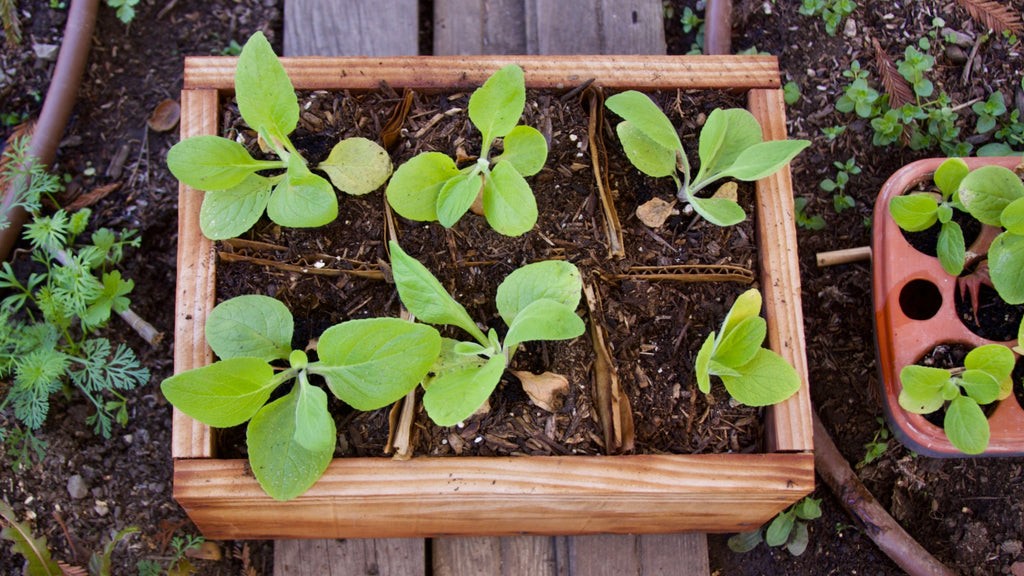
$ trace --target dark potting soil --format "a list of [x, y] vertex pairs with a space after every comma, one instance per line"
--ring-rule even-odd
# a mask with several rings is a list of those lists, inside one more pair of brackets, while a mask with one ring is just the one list
[[[927, 229], [917, 232], [909, 232], [901, 230], [904, 237], [910, 245], [920, 252], [932, 257], [937, 257], [937, 247], [941, 224], [937, 223]], [[954, 209], [952, 220], [960, 226], [964, 237], [965, 246], [970, 247], [980, 233], [982, 228], [981, 223], [967, 213]]]
[[1018, 329], [1024, 314], [1024, 304], [1014, 305], [1006, 303], [992, 287], [983, 284], [978, 288], [977, 297], [978, 304], [976, 313], [970, 292], [965, 292], [958, 288], [954, 293], [954, 301], [958, 317], [969, 330], [977, 335], [992, 341], [1001, 342], [1009, 341], [1017, 338]]
[[[691, 214], [675, 214], [659, 229], [646, 228], [633, 214], [638, 205], [657, 196], [671, 202], [675, 191], [670, 179], [654, 180], [636, 172], [620, 150], [611, 117], [601, 133], [607, 153], [605, 168], [623, 230], [626, 258], [610, 258], [598, 187], [593, 177], [588, 121], [589, 91], [583, 98], [572, 92], [550, 93], [530, 90], [522, 123], [539, 128], [551, 144], [546, 168], [529, 180], [538, 203], [539, 224], [522, 237], [510, 238], [493, 231], [482, 217], [469, 213], [452, 228], [395, 217], [395, 231], [404, 250], [425, 264], [476, 321], [503, 334], [505, 329], [492, 301], [500, 280], [525, 263], [562, 258], [577, 265], [602, 302], [602, 324], [623, 387], [631, 403], [636, 424], [636, 452], [644, 453], [750, 452], [760, 450], [760, 410], [734, 404], [720, 383], [707, 395], [697, 393], [692, 365], [699, 345], [720, 324], [736, 296], [749, 287], [735, 282], [687, 283], [640, 276], [617, 279], [633, 266], [730, 265], [746, 269], [752, 279], [757, 267], [752, 186], [741, 186], [738, 198], [751, 218], [736, 227], [718, 228]], [[286, 303], [296, 317], [295, 347], [305, 347], [330, 325], [354, 318], [399, 315], [399, 301], [393, 286], [380, 277], [366, 277], [387, 268], [385, 205], [383, 189], [361, 197], [339, 196], [339, 220], [316, 230], [283, 229], [264, 219], [240, 241], [219, 242], [217, 301], [241, 294], [268, 294]], [[563, 374], [571, 384], [557, 411], [547, 412], [532, 403], [513, 374], [506, 372], [489, 402], [489, 410], [451, 428], [436, 427], [419, 406], [413, 436], [414, 454], [445, 455], [599, 454], [606, 451], [590, 390], [593, 349], [588, 335], [570, 341], [525, 343], [516, 354], [510, 369]], [[356, 135], [378, 140], [381, 125], [398, 103], [400, 96], [386, 88], [365, 94], [313, 92], [300, 94], [303, 112], [295, 142], [312, 166], [326, 157], [335, 141]], [[415, 94], [397, 146], [390, 152], [396, 167], [422, 151], [439, 151], [458, 157], [461, 165], [480, 149], [480, 137], [466, 115], [469, 94]], [[388, 433], [388, 409], [359, 414], [331, 399], [340, 435], [336, 456], [384, 456]], [[682, 131], [684, 144], [695, 157], [699, 127], [713, 108], [742, 106], [742, 98], [721, 92], [702, 93], [666, 92], [652, 95]], [[228, 102], [225, 113], [228, 138], [241, 134], [255, 152], [254, 134], [237, 120], [237, 108]], [[244, 427], [224, 433], [223, 457], [244, 455]], [[444, 336], [466, 339], [456, 328], [442, 328]]]

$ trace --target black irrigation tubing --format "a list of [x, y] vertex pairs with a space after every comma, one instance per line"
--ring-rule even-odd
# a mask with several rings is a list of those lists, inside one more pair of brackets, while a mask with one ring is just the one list
[[[87, 60], [99, 4], [99, 0], [72, 0], [68, 12], [68, 18], [57, 60], [43, 106], [32, 133], [29, 154], [30, 160], [48, 167], [53, 161], [74, 105]], [[14, 190], [19, 187], [19, 182], [10, 182], [0, 193], [0, 214], [8, 217], [9, 225], [0, 232], [0, 262], [7, 258], [18, 238], [22, 227], [28, 216], [22, 208], [13, 206], [16, 200]]]

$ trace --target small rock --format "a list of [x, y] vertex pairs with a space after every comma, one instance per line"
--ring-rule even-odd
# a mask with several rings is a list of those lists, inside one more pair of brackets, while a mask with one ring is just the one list
[[962, 48], [956, 45], [950, 44], [945, 48], [945, 57], [953, 64], [959, 66], [964, 64], [968, 61], [968, 56]]
[[849, 38], [853, 38], [857, 36], [857, 26], [856, 21], [852, 18], [848, 18], [845, 23], [844, 26], [843, 34]]
[[68, 493], [73, 499], [78, 500], [84, 498], [88, 493], [88, 488], [84, 480], [81, 475], [75, 474], [68, 479], [67, 486]]
[[1020, 555], [1023, 550], [1024, 552], [1024, 544], [1019, 540], [1008, 540], [1003, 542], [1000, 546], [1001, 552], [1014, 556]]
[[1012, 576], [1024, 576], [1024, 562], [1016, 562], [1011, 565], [1010, 569]]
[[37, 59], [47, 61], [56, 61], [59, 50], [59, 45], [42, 43], [33, 43], [33, 49], [36, 55]]
[[941, 34], [943, 39], [955, 45], [962, 47], [972, 47], [974, 43], [974, 39], [970, 35], [947, 27], [942, 29]]
[[94, 507], [96, 514], [102, 517], [106, 516], [110, 512], [108, 504], [105, 501], [97, 500]]

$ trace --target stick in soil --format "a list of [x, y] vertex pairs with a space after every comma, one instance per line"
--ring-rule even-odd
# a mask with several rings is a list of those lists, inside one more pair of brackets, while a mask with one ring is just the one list
[[813, 417], [816, 472], [829, 486], [844, 507], [860, 524], [864, 531], [891, 559], [911, 576], [954, 576], [953, 572], [928, 552], [901, 527], [875, 499], [856, 475], [849, 464], [836, 447], [818, 416], [814, 413]]

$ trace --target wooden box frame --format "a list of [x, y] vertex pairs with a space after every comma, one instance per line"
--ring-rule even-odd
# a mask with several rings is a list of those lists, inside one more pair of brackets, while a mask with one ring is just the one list
[[[710, 532], [746, 531], [759, 526], [814, 489], [812, 420], [805, 351], [791, 177], [789, 166], [756, 184], [761, 277], [771, 347], [795, 366], [804, 384], [795, 396], [766, 410], [766, 453], [748, 454], [415, 458], [404, 462], [381, 457], [335, 459], [318, 482], [304, 494], [288, 502], [276, 502], [262, 491], [244, 460], [217, 459], [213, 430], [174, 409], [173, 421], [174, 497], [208, 539], [395, 537], [466, 535]], [[480, 85], [494, 70], [513, 62], [523, 67], [528, 87], [569, 88], [591, 77], [604, 86], [622, 89], [733, 89], [748, 94], [748, 107], [762, 125], [766, 140], [787, 138], [777, 59], [768, 56], [422, 57], [377, 58], [282, 58], [296, 89], [376, 89], [383, 79], [396, 89], [470, 89]], [[214, 304], [215, 253], [213, 243], [201, 235], [197, 221], [203, 193], [180, 185], [174, 369], [176, 373], [211, 363], [214, 357], [203, 336], [205, 317]], [[221, 97], [232, 92], [236, 57], [186, 58], [182, 96], [181, 138], [218, 133]]]

